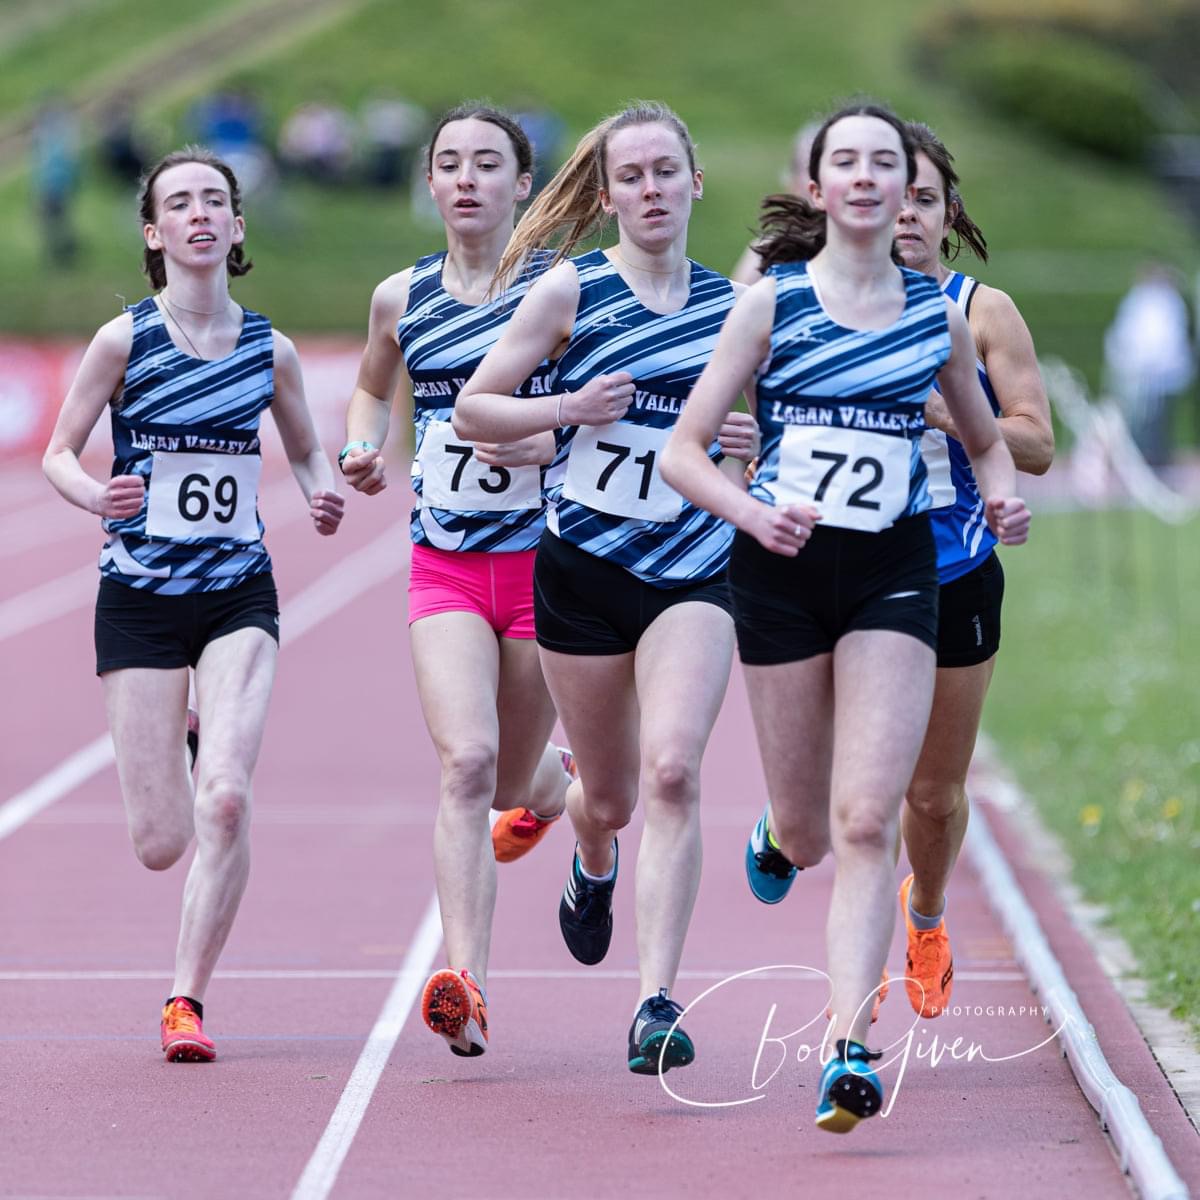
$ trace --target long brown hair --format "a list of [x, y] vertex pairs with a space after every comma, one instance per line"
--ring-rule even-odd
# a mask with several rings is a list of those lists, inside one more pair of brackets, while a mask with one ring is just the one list
[[[765, 198], [762, 204], [761, 237], [752, 248], [761, 257], [763, 271], [776, 263], [811, 259], [821, 250], [826, 240], [826, 214], [804, 198], [785, 194], [775, 194]], [[818, 181], [818, 170], [829, 129], [842, 119], [855, 116], [873, 117], [891, 126], [899, 135], [906, 163], [908, 184], [912, 183], [916, 173], [915, 146], [905, 123], [883, 105], [864, 101], [849, 104], [825, 119], [814, 138], [809, 159], [810, 178]]]
[[967, 214], [963, 200], [958, 188], [959, 178], [953, 167], [953, 156], [929, 126], [920, 122], [907, 122], [906, 127], [918, 153], [924, 154], [937, 170], [942, 179], [947, 213], [951, 219], [947, 236], [942, 239], [940, 246], [942, 256], [951, 262], [961, 253], [964, 243], [978, 259], [986, 263], [988, 259], [987, 242], [981, 230]]
[[606, 186], [607, 148], [612, 135], [622, 129], [642, 124], [664, 124], [676, 133], [685, 149], [691, 172], [696, 171], [695, 148], [685, 122], [667, 106], [657, 102], [637, 101], [599, 123], [585, 134], [570, 157], [542, 190], [517, 225], [496, 270], [495, 281], [504, 280], [531, 251], [547, 247], [558, 238], [553, 264], [560, 262], [588, 235], [603, 226], [605, 217], [600, 200], [600, 191]]
[[[188, 145], [164, 156], [145, 173], [140, 182], [138, 203], [142, 225], [157, 223], [157, 214], [154, 195], [155, 183], [162, 173], [173, 167], [195, 162], [211, 167], [219, 172], [228, 183], [232, 210], [235, 217], [242, 215], [242, 198], [239, 184], [231, 167], [206, 147]], [[142, 268], [156, 292], [166, 286], [166, 274], [162, 251], [145, 246], [143, 253]], [[231, 245], [226, 261], [228, 274], [232, 277], [239, 277], [252, 270], [253, 262], [245, 258], [243, 244]]]

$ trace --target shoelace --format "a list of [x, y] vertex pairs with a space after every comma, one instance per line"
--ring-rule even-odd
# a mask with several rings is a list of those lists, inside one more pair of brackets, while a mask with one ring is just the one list
[[789, 878], [795, 866], [778, 850], [769, 847], [765, 850], [755, 852], [755, 860], [759, 870], [781, 880]]
[[594, 883], [583, 878], [576, 872], [576, 903], [575, 910], [577, 919], [583, 924], [602, 923], [609, 913], [607, 898], [608, 885], [604, 883]]
[[189, 1007], [178, 1003], [170, 1006], [165, 1021], [168, 1031], [194, 1034], [200, 1032], [201, 1028], [199, 1019]]
[[682, 1007], [674, 1001], [661, 995], [656, 995], [646, 1000], [645, 1007], [650, 1015], [657, 1021], [663, 1021], [672, 1025], [681, 1016], [683, 1011]]

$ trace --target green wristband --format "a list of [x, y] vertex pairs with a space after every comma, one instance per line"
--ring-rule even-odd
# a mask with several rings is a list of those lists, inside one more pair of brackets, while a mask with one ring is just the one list
[[366, 450], [371, 451], [379, 449], [371, 443], [363, 440], [356, 440], [347, 443], [338, 454], [337, 461], [338, 468], [344, 475], [343, 465], [346, 457], [352, 452], [358, 450]]

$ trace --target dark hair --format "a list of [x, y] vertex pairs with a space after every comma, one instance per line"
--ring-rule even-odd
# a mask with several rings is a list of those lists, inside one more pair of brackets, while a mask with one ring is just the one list
[[519, 222], [496, 270], [494, 280], [506, 279], [509, 273], [530, 251], [546, 247], [561, 231], [565, 231], [554, 256], [555, 264], [568, 256], [578, 243], [603, 224], [604, 216], [599, 193], [606, 186], [607, 148], [611, 136], [622, 129], [644, 124], [662, 124], [674, 131], [682, 143], [692, 172], [696, 170], [695, 147], [685, 122], [666, 105], [658, 102], [634, 101], [618, 113], [603, 120], [585, 134], [570, 157], [547, 184]]
[[[231, 206], [234, 216], [242, 216], [242, 200], [239, 184], [230, 166], [205, 147], [188, 145], [166, 155], [151, 167], [141, 178], [138, 198], [139, 214], [143, 225], [156, 223], [157, 217], [154, 195], [154, 186], [161, 174], [173, 167], [195, 162], [211, 167], [223, 175], [229, 186]], [[142, 269], [156, 291], [164, 288], [167, 283], [162, 250], [151, 250], [148, 246], [143, 250]], [[243, 246], [239, 243], [231, 246], [226, 261], [228, 274], [232, 277], [241, 277], [252, 269], [253, 263], [245, 259]]]
[[953, 156], [929, 126], [920, 122], [907, 122], [906, 127], [918, 153], [924, 154], [938, 171], [942, 179], [947, 213], [950, 217], [949, 234], [941, 240], [940, 250], [943, 256], [951, 261], [957, 257], [965, 244], [977, 258], [986, 263], [988, 259], [987, 244], [982, 232], [966, 212], [962, 197], [958, 190], [959, 178], [953, 167]]
[[447, 110], [438, 120], [423, 151], [427, 174], [432, 173], [434, 147], [441, 131], [448, 123], [470, 119], [474, 119], [490, 123], [498, 127], [508, 136], [515, 155], [519, 174], [532, 174], [534, 167], [534, 150], [528, 137], [514, 117], [496, 108], [480, 102], [468, 101]]
[[[775, 263], [811, 259], [824, 247], [826, 236], [826, 215], [804, 198], [783, 194], [767, 196], [762, 203], [761, 238], [752, 248], [761, 258], [763, 271]], [[910, 185], [916, 176], [915, 145], [905, 124], [887, 108], [876, 103], [864, 101], [848, 104], [824, 120], [813, 141], [809, 159], [809, 177], [817, 181], [819, 166], [829, 129], [843, 119], [856, 116], [872, 117], [885, 122], [896, 131], [901, 143], [907, 168], [907, 180]]]

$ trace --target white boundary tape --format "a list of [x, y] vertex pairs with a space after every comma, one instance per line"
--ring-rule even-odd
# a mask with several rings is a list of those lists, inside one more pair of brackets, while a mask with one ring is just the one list
[[1061, 1027], [1060, 1039], [1078, 1083], [1116, 1147], [1121, 1167], [1131, 1178], [1143, 1200], [1189, 1200], [1189, 1191], [1171, 1163], [1159, 1138], [1148, 1125], [1135, 1094], [1115, 1076], [1105, 1058], [1096, 1035], [1054, 955], [1033, 912], [1023, 896], [978, 804], [973, 806], [965, 844], [989, 900], [1013, 944], [1016, 958], [1025, 967], [1032, 989], [1046, 1007], [1048, 1024]]

